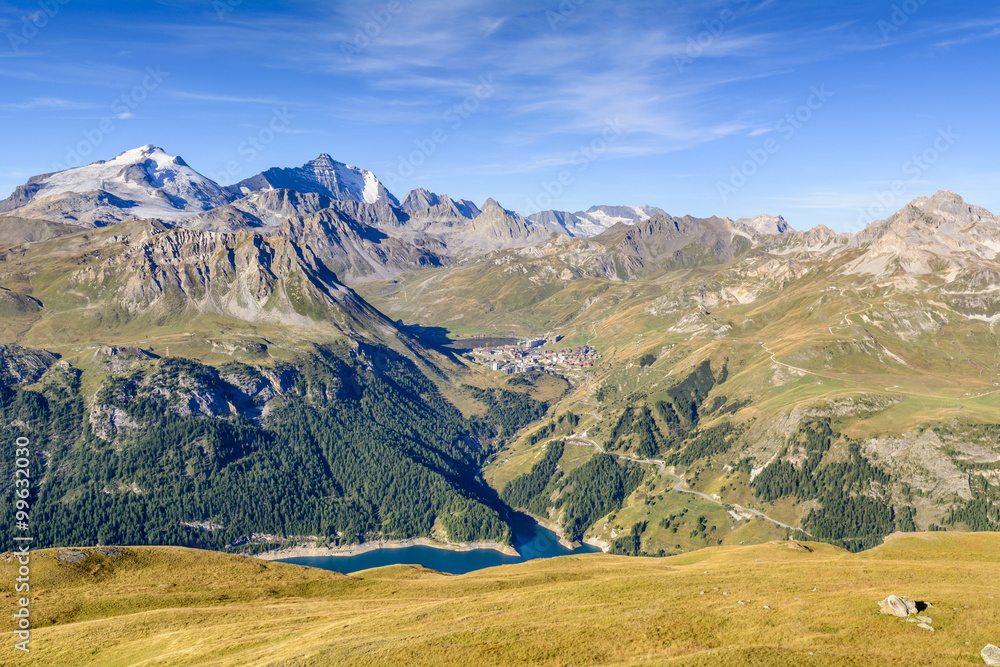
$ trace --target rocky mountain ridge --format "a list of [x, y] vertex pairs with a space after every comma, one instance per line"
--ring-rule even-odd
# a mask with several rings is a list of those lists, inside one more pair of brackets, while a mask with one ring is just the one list
[[473, 219], [481, 213], [480, 208], [474, 203], [466, 199], [453, 200], [446, 195], [438, 195], [421, 188], [419, 188], [408, 193], [400, 206], [402, 210], [407, 211], [411, 216], [430, 219], [437, 219], [453, 217], [461, 217], [469, 219]]
[[863, 250], [863, 254], [849, 267], [851, 272], [880, 274], [897, 268], [908, 275], [923, 275], [936, 272], [951, 274], [983, 262], [995, 263], [1000, 247], [1000, 219], [986, 209], [966, 203], [961, 197], [951, 192], [941, 191], [930, 197], [921, 197], [911, 202], [887, 219], [873, 223], [852, 237], [850, 247]]
[[[9, 220], [42, 221], [84, 227], [100, 227], [127, 220], [149, 218], [171, 225], [213, 231], [234, 232], [241, 229], [278, 230], [286, 223], [292, 226], [325, 209], [351, 224], [380, 230], [418, 259], [410, 266], [387, 265], [378, 270], [346, 276], [349, 281], [367, 275], [382, 277], [428, 264], [424, 251], [435, 255], [430, 264], [444, 264], [453, 259], [467, 259], [497, 250], [535, 246], [555, 235], [590, 238], [618, 224], [633, 225], [665, 212], [650, 206], [596, 206], [577, 214], [549, 212], [525, 218], [489, 199], [481, 208], [469, 200], [452, 198], [422, 189], [413, 190], [400, 202], [386, 189], [372, 172], [338, 162], [325, 153], [297, 168], [272, 168], [224, 189], [193, 170], [180, 158], [170, 156], [159, 148], [149, 145], [125, 152], [110, 161], [34, 177], [0, 205]], [[750, 228], [750, 233], [757, 237], [781, 230]], [[320, 245], [332, 246], [332, 239]], [[398, 250], [384, 255], [400, 255]]]
[[[100, 227], [130, 219], [153, 218], [175, 227], [229, 233], [245, 230], [284, 236], [317, 252], [348, 284], [390, 278], [413, 269], [448, 266], [456, 261], [475, 261], [494, 252], [522, 249], [582, 258], [595, 257], [595, 264], [583, 273], [630, 279], [649, 274], [649, 266], [667, 267], [697, 255], [723, 263], [743, 254], [749, 248], [786, 258], [854, 256], [843, 271], [860, 275], [943, 275], [950, 281], [975, 277], [961, 272], [993, 271], [1000, 244], [1000, 224], [993, 213], [966, 203], [958, 194], [943, 191], [914, 201], [897, 213], [855, 234], [838, 234], [821, 226], [799, 233], [780, 216], [763, 215], [743, 219], [710, 218], [708, 235], [700, 238], [691, 225], [692, 216], [674, 217], [650, 206], [596, 206], [580, 212], [545, 211], [525, 218], [489, 198], [481, 208], [469, 201], [416, 189], [399, 201], [368, 171], [347, 165], [323, 154], [299, 168], [273, 168], [224, 189], [156, 146], [148, 145], [123, 153], [109, 161], [33, 177], [0, 205], [5, 237], [35, 240], [64, 233], [73, 227]], [[619, 265], [601, 254], [600, 247], [621, 234]], [[649, 220], [687, 220], [683, 225], [649, 224]]]
[[319, 320], [335, 323], [346, 330], [376, 328], [386, 333], [393, 328], [390, 322], [341, 283], [313, 251], [281, 236], [268, 236], [246, 231], [229, 234], [185, 229], [167, 229], [137, 242], [128, 236], [120, 240], [121, 250], [106, 259], [76, 271], [68, 282], [113, 299], [132, 315], [155, 319], [177, 317], [190, 309], [199, 313], [216, 313], [248, 322], [264, 321], [307, 326]]

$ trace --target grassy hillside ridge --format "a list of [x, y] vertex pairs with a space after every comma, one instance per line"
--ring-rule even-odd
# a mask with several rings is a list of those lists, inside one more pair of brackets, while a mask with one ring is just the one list
[[[826, 544], [778, 542], [746, 547], [718, 547], [664, 559], [629, 558], [595, 554], [529, 562], [452, 577], [417, 567], [397, 566], [347, 575], [236, 556], [178, 548], [46, 550], [32, 554], [33, 630], [31, 656], [16, 655], [8, 632], [0, 649], [0, 662], [21, 664], [126, 665], [275, 665], [468, 664], [610, 665], [641, 664], [684, 665], [886, 665], [901, 658], [914, 665], [980, 665], [979, 649], [996, 639], [1000, 611], [1000, 534], [927, 533], [895, 536], [876, 549], [853, 555]], [[932, 603], [933, 633], [877, 612], [877, 601], [893, 593]], [[14, 561], [6, 554], [0, 558], [0, 591], [8, 608], [12, 606]]]
[[[565, 335], [566, 345], [591, 344], [604, 356], [600, 365], [575, 380], [574, 390], [554, 408], [559, 415], [568, 410], [582, 418], [581, 431], [616, 452], [667, 460], [692, 488], [760, 511], [802, 528], [812, 513], [818, 522], [824, 494], [811, 491], [760, 498], [750, 484], [763, 469], [780, 462], [800, 469], [809, 454], [789, 441], [813, 419], [831, 419], [838, 436], [813, 471], [818, 477], [833, 466], [857, 461], [856, 469], [870, 466], [890, 477], [870, 492], [894, 508], [895, 516], [880, 516], [864, 504], [861, 488], [841, 490], [853, 498], [839, 507], [873, 528], [862, 536], [824, 519], [827, 532], [865, 545], [894, 529], [943, 527], [978, 530], [998, 528], [1000, 450], [994, 429], [1000, 416], [1000, 346], [994, 321], [954, 299], [960, 288], [951, 274], [861, 274], [845, 270], [860, 254], [852, 249], [833, 257], [806, 253], [784, 254], [765, 248], [710, 267], [676, 267], [654, 276], [611, 279], [563, 272], [560, 253], [508, 253], [439, 273], [413, 272], [390, 285], [368, 284], [361, 291], [389, 315], [429, 326], [459, 323], [466, 331], [509, 332], [527, 336], [549, 331]], [[645, 490], [632, 495], [624, 507], [646, 506], [633, 523], [599, 521], [589, 536], [608, 544], [643, 520], [651, 530], [678, 510], [662, 486], [651, 499]], [[510, 480], [528, 472], [540, 449], [521, 441], [494, 459], [485, 476], [499, 490]], [[671, 394], [707, 361], [719, 380], [725, 366], [726, 380], [704, 388], [695, 415], [680, 414], [696, 401], [679, 401]], [[688, 549], [686, 539], [656, 540], [655, 548]], [[728, 543], [728, 532], [712, 535], [709, 544]], [[977, 289], [993, 279], [981, 276]]]
[[69, 236], [18, 245], [0, 245], [0, 307], [6, 316], [0, 323], [0, 340], [48, 349], [77, 361], [102, 345], [142, 347], [159, 355], [191, 356], [201, 359], [258, 356], [261, 349], [278, 358], [300, 353], [312, 343], [353, 337], [391, 346], [404, 353], [414, 344], [380, 313], [340, 282], [313, 250], [282, 237], [245, 232], [229, 234], [167, 228], [158, 222], [130, 221], [106, 228], [80, 231]]
[[[1000, 529], [1000, 494], [995, 473], [1000, 467], [995, 416], [966, 409], [959, 419], [923, 420], [909, 433], [891, 429], [857, 438], [858, 424], [883, 418], [907, 399], [852, 392], [820, 397], [804, 385], [793, 389], [799, 404], [779, 407], [755, 399], [746, 387], [760, 380], [759, 370], [749, 365], [739, 348], [727, 350], [731, 356], [674, 365], [673, 346], [652, 364], [623, 365], [604, 371], [610, 376], [589, 396], [584, 382], [556, 411], [573, 410], [582, 420], [575, 435], [552, 434], [571, 445], [572, 461], [563, 454], [557, 467], [546, 474], [554, 481], [535, 490], [535, 498], [520, 505], [543, 520], [560, 522], [567, 531], [570, 514], [560, 515], [560, 478], [597, 454], [599, 445], [617, 456], [648, 461], [646, 483], [628, 490], [626, 497], [595, 517], [583, 536], [590, 542], [617, 550], [614, 542], [633, 537], [629, 554], [670, 554], [706, 546], [751, 544], [789, 535], [780, 526], [769, 525], [741, 508], [749, 508], [805, 531], [807, 535], [856, 551], [876, 545], [889, 533], [943, 528], [976, 531]], [[512, 481], [525, 480], [546, 449], [548, 431], [544, 427], [516, 443], [493, 460], [487, 478], [499, 490]], [[684, 477], [680, 488], [707, 494], [700, 502], [677, 494], [674, 475]], [[670, 474], [656, 474], [655, 460], [664, 461]]]

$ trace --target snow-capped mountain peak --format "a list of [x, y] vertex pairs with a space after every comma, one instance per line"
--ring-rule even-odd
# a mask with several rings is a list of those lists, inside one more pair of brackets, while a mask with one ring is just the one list
[[353, 201], [371, 204], [382, 202], [398, 207], [399, 203], [372, 172], [334, 160], [328, 153], [322, 153], [316, 158], [297, 168], [272, 168], [229, 187], [234, 193], [245, 194], [255, 191], [283, 188], [305, 193], [310, 192], [321, 194], [338, 201]]
[[133, 194], [148, 187], [164, 190], [169, 194], [184, 200], [183, 204], [175, 208], [196, 208], [200, 211], [225, 202], [227, 198], [217, 184], [192, 169], [179, 157], [170, 155], [161, 148], [148, 144], [139, 148], [128, 150], [107, 161], [98, 161], [89, 165], [51, 174], [36, 193], [35, 198], [50, 196], [69, 192], [82, 193], [97, 190], [105, 190], [119, 196]]
[[189, 167], [180, 157], [171, 155], [159, 147], [148, 144], [123, 152], [109, 160], [33, 177], [7, 200], [0, 204], [0, 212], [14, 212], [25, 217], [58, 218], [75, 224], [100, 225], [131, 218], [156, 218], [175, 219], [196, 214], [232, 201], [232, 196], [217, 184]]
[[545, 211], [532, 215], [528, 219], [549, 229], [577, 237], [593, 237], [620, 223], [631, 225], [647, 220], [655, 215], [667, 215], [662, 209], [650, 206], [594, 206], [587, 210], [574, 213], [559, 211]]

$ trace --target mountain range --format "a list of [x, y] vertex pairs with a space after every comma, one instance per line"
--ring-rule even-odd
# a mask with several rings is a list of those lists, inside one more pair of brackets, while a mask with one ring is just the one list
[[[656, 216], [668, 217], [662, 209], [646, 206], [596, 206], [583, 213], [548, 211], [525, 218], [490, 199], [481, 205], [416, 188], [399, 200], [371, 172], [335, 161], [325, 153], [298, 168], [272, 168], [230, 186], [220, 186], [154, 145], [148, 145], [122, 153], [111, 160], [31, 178], [0, 204], [0, 213], [8, 217], [45, 221], [50, 224], [98, 227], [129, 220], [152, 219], [172, 227], [231, 232], [248, 229], [278, 233], [313, 246], [335, 265], [346, 282], [389, 277], [401, 271], [422, 266], [439, 266], [498, 250], [536, 246], [555, 236], [592, 238], [618, 225], [635, 225]], [[734, 223], [736, 229], [753, 236], [780, 234], [790, 229], [782, 218], [761, 217]]]
[[[874, 546], [893, 530], [1000, 530], [1000, 388], [1000, 351], [995, 326], [1000, 317], [1000, 219], [947, 190], [918, 199], [856, 234], [794, 229], [780, 216], [698, 218], [644, 206], [596, 206], [580, 213], [549, 211], [525, 217], [488, 198], [482, 205], [417, 188], [398, 199], [370, 172], [321, 156], [299, 168], [272, 168], [232, 186], [222, 187], [150, 144], [89, 166], [32, 178], [0, 205], [0, 427], [10, 442], [30, 428], [49, 439], [40, 494], [47, 541], [170, 543], [238, 551], [327, 546], [412, 537], [510, 547], [518, 521], [543, 520], [570, 541], [584, 540], [617, 553], [660, 555], [713, 546], [805, 535], [855, 550]], [[558, 366], [508, 376], [471, 351], [447, 346], [448, 337], [561, 338], [560, 348], [593, 348], [594, 366]], [[139, 523], [117, 521], [122, 511], [147, 518]], [[264, 505], [244, 494], [248, 487], [261, 489]]]

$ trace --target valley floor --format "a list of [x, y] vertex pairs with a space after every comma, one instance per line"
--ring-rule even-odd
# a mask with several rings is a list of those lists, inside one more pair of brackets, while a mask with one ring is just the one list
[[[664, 559], [629, 558], [595, 554], [536, 561], [453, 576], [409, 566], [395, 566], [348, 576], [251, 558], [179, 548], [128, 547], [122, 550], [47, 550], [32, 554], [32, 636], [29, 656], [15, 650], [12, 632], [4, 633], [0, 663], [32, 665], [519, 665], [887, 665], [902, 661], [914, 665], [981, 665], [980, 649], [1000, 640], [1000, 534], [926, 533], [893, 536], [880, 548], [852, 555], [826, 544], [778, 542], [754, 546], [712, 548]], [[925, 613], [933, 619], [934, 632], [878, 612], [877, 602], [891, 593], [934, 604]], [[0, 588], [6, 609], [14, 609], [16, 561], [7, 554], [0, 559]]]

